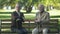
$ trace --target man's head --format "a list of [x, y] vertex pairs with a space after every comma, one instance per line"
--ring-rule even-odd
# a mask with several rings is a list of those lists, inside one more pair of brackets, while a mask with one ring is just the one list
[[16, 11], [20, 11], [21, 10], [21, 6], [18, 2], [15, 7]]
[[44, 12], [44, 5], [40, 4], [39, 3], [38, 8], [40, 12]]

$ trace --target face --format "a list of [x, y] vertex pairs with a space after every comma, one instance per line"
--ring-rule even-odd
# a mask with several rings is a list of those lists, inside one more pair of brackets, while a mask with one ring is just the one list
[[16, 5], [15, 9], [17, 10], [15, 11], [20, 11], [20, 6], [18, 5]]
[[44, 12], [44, 6], [43, 5], [39, 5], [38, 8], [40, 11], [40, 12]]

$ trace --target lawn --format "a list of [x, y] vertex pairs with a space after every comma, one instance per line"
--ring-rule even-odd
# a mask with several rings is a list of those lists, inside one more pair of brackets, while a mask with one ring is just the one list
[[[10, 19], [11, 18], [11, 14], [14, 10], [15, 9], [9, 10], [1, 10], [0, 8], [0, 19]], [[59, 19], [60, 22], [60, 10], [52, 9], [54, 10], [46, 11], [50, 13], [50, 18], [57, 19]], [[30, 13], [26, 13], [26, 11], [25, 10], [21, 10], [21, 12], [23, 12], [26, 19], [27, 19], [31, 20], [35, 18], [35, 13], [36, 15], [37, 10], [32, 10], [32, 12]]]

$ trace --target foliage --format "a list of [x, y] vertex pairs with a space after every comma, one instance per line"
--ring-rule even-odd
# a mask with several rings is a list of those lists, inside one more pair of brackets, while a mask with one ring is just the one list
[[0, 6], [3, 7], [5, 5], [11, 5], [13, 8], [18, 1], [19, 1], [22, 6], [27, 6], [28, 7], [33, 6], [37, 7], [39, 5], [37, 4], [41, 4], [39, 3], [46, 5], [44, 6], [48, 6], [51, 5], [55, 7], [59, 7], [60, 9], [59, 5], [60, 7], [60, 0], [0, 0]]

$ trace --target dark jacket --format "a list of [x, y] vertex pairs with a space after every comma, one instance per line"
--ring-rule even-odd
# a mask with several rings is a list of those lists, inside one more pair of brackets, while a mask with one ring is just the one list
[[[11, 15], [12, 18], [10, 19], [12, 19], [11, 28], [22, 28], [22, 22], [24, 22], [24, 14], [20, 12], [18, 13], [21, 15], [18, 15], [18, 14], [15, 10]], [[19, 20], [18, 21], [18, 19], [19, 19]]]

